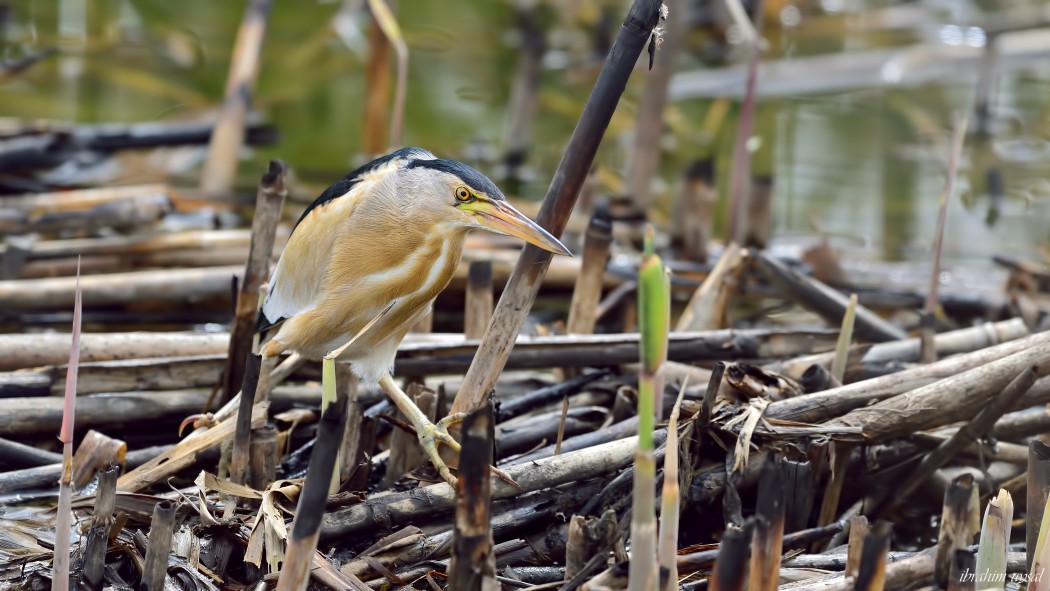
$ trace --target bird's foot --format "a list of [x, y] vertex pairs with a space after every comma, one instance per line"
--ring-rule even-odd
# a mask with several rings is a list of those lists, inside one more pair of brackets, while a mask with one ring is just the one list
[[195, 429], [202, 427], [213, 427], [216, 423], [213, 413], [205, 413], [192, 415], [183, 420], [179, 427], [178, 432], [180, 438], [186, 427], [191, 425]]
[[[461, 446], [448, 432], [449, 427], [461, 423], [468, 413], [456, 413], [443, 418], [435, 424], [428, 420], [419, 424], [414, 425], [419, 441], [425, 453], [438, 472], [442, 479], [455, 489], [457, 485], [457, 478], [453, 476], [449, 468], [438, 452], [438, 444], [443, 443], [458, 454], [461, 450]], [[505, 482], [520, 489], [520, 485], [513, 480], [507, 473], [491, 465], [490, 469], [493, 474]]]

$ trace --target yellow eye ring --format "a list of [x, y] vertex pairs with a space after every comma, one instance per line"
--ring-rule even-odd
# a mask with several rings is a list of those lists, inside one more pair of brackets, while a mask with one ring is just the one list
[[463, 186], [459, 186], [455, 191], [455, 195], [457, 200], [463, 202], [470, 200], [471, 194], [469, 190]]

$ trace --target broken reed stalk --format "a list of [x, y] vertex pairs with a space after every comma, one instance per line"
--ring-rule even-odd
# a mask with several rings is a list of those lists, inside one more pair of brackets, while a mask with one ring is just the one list
[[369, 0], [369, 5], [376, 22], [389, 42], [394, 47], [397, 58], [397, 77], [393, 110], [390, 123], [390, 144], [391, 148], [403, 146], [403, 133], [409, 53], [408, 48], [396, 19], [390, 7], [384, 0]]
[[856, 577], [856, 591], [883, 591], [885, 585], [887, 557], [889, 549], [892, 530], [892, 522], [880, 521], [875, 524], [865, 537], [859, 566]]
[[762, 1], [758, 0], [754, 3], [754, 26], [751, 25], [741, 7], [739, 0], [732, 0], [728, 5], [736, 5], [737, 10], [729, 9], [743, 35], [748, 36], [747, 43], [748, 56], [746, 85], [735, 138], [729, 184], [730, 205], [726, 244], [733, 243], [744, 244], [747, 231], [746, 225], [742, 221], [749, 197], [751, 174], [750, 152], [748, 146], [753, 128], [758, 67], [761, 55], [761, 38], [758, 33], [762, 25]]
[[262, 369], [262, 359], [261, 355], [250, 353], [242, 375], [242, 384], [234, 436], [229, 469], [230, 479], [236, 484], [245, 484], [249, 479], [251, 431], [252, 427], [252, 414], [256, 391], [260, 380], [260, 373]]
[[258, 73], [260, 57], [268, 20], [272, 4], [272, 0], [249, 0], [235, 42], [223, 100], [217, 122], [212, 133], [201, 179], [201, 191], [208, 196], [226, 196], [231, 192], [235, 180], [240, 151], [244, 138], [244, 124]]
[[839, 338], [836, 348], [835, 355], [831, 367], [831, 375], [840, 386], [843, 382], [845, 368], [847, 363], [854, 325], [855, 314], [858, 303], [858, 299], [856, 294], [851, 294], [849, 300], [846, 310], [843, 316]]
[[172, 543], [176, 513], [176, 504], [169, 500], [162, 500], [155, 505], [148, 538], [148, 543], [142, 575], [143, 587], [144, 591], [164, 591], [169, 556], [172, 550]]
[[966, 133], [968, 118], [963, 114], [958, 114], [955, 118], [949, 154], [945, 185], [940, 197], [935, 237], [931, 275], [924, 311], [924, 320], [921, 333], [922, 359], [925, 364], [937, 361], [937, 356], [934, 338], [936, 331], [936, 315], [938, 304], [937, 294], [940, 282], [940, 275], [946, 219], [948, 206], [953, 194]]
[[730, 298], [739, 292], [736, 282], [744, 270], [749, 259], [747, 250], [743, 249], [733, 241], [725, 247], [717, 263], [693, 294], [681, 315], [675, 328], [676, 332], [717, 329], [728, 325], [728, 317]]
[[73, 315], [72, 340], [65, 388], [62, 423], [60, 429], [59, 438], [63, 445], [63, 467], [59, 485], [59, 496], [57, 510], [52, 581], [53, 591], [68, 591], [70, 584], [70, 551], [72, 527], [72, 505], [73, 445], [78, 365], [79, 361], [82, 309], [81, 292], [79, 288], [80, 271], [78, 262], [77, 279]]
[[935, 579], [938, 585], [947, 586], [955, 551], [967, 548], [980, 529], [980, 516], [978, 508], [978, 488], [972, 474], [966, 473], [954, 479], [945, 493], [940, 530], [936, 550], [934, 565]]
[[678, 549], [680, 506], [678, 421], [686, 384], [684, 382], [680, 388], [678, 397], [672, 409], [667, 428], [667, 438], [665, 446], [664, 473], [659, 526], [658, 555], [658, 563], [661, 573], [666, 573], [667, 579], [663, 587], [665, 591], [674, 591], [678, 589], [677, 555]]
[[978, 591], [977, 581], [981, 580], [984, 584], [980, 587], [983, 591], [997, 588], [994, 584], [989, 585], [987, 581], [976, 576], [977, 571], [975, 555], [967, 549], [955, 551], [951, 567], [947, 591]]
[[[572, 293], [566, 328], [566, 334], [593, 334], [597, 321], [597, 312], [602, 293], [604, 272], [610, 255], [610, 247], [613, 239], [612, 224], [607, 208], [598, 208], [592, 215], [584, 238], [583, 255], [580, 274]], [[565, 379], [579, 375], [579, 368], [563, 367], [561, 371]]]
[[673, 17], [668, 22], [651, 65], [638, 107], [637, 120], [634, 129], [634, 143], [626, 176], [625, 184], [637, 212], [647, 213], [652, 203], [652, 180], [658, 176], [661, 151], [661, 141], [664, 131], [664, 113], [667, 102], [669, 82], [674, 74], [682, 39], [685, 33], [686, 20], [681, 9], [685, 3], [681, 0], [663, 0], [667, 15]]
[[700, 263], [708, 262], [708, 243], [710, 239], [713, 222], [713, 214], [717, 197], [713, 179], [714, 169], [713, 160], [709, 157], [692, 162], [682, 176], [672, 224], [675, 234], [681, 240], [681, 250], [677, 253], [681, 259]]
[[1039, 375], [1036, 367], [1028, 367], [1023, 370], [993, 399], [970, 421], [923, 458], [919, 465], [914, 468], [902, 484], [893, 487], [881, 501], [877, 503], [868, 513], [877, 517], [881, 517], [905, 500], [926, 480], [937, 470], [944, 466], [964, 447], [974, 443], [991, 429], [999, 418], [1016, 403], [1018, 399], [1032, 387]]
[[[424, 465], [427, 461], [416, 434], [410, 430], [397, 429], [390, 436], [390, 456], [383, 482], [387, 486], [392, 485], [404, 475]], [[408, 385], [406, 392], [418, 409], [432, 422], [436, 420], [436, 398], [433, 391], [429, 390], [418, 383], [414, 382]]]
[[655, 505], [656, 474], [653, 439], [657, 409], [656, 397], [662, 397], [663, 383], [660, 368], [667, 358], [670, 302], [669, 282], [661, 258], [653, 252], [653, 229], [650, 224], [646, 230], [643, 258], [639, 272], [638, 303], [641, 338], [638, 401], [638, 448], [636, 453], [631, 524], [632, 559], [630, 564], [628, 590], [633, 591], [648, 591], [656, 588], [658, 582]]
[[717, 558], [709, 581], [710, 591], [742, 591], [747, 587], [749, 556], [755, 521], [754, 516], [744, 521], [741, 527], [731, 526], [724, 531], [717, 554]]
[[[343, 363], [337, 363], [335, 369], [335, 379], [337, 391], [337, 397], [345, 397], [347, 401], [346, 419], [340, 447], [336, 462], [337, 469], [333, 473], [333, 482], [328, 493], [337, 494], [342, 482], [349, 479], [357, 468], [365, 451], [360, 444], [365, 431], [362, 427], [364, 416], [364, 411], [358, 399], [359, 394], [358, 381], [349, 364]], [[369, 447], [368, 452], [373, 448]]]
[[256, 319], [259, 312], [260, 289], [269, 275], [277, 226], [280, 220], [284, 200], [287, 193], [286, 185], [287, 167], [281, 160], [271, 160], [267, 173], [262, 176], [257, 194], [256, 205], [253, 217], [251, 238], [248, 257], [237, 295], [235, 316], [231, 327], [227, 366], [225, 372], [224, 401], [234, 396], [243, 382], [244, 366], [251, 351]]
[[776, 454], [770, 454], [763, 465], [756, 506], [756, 516], [750, 564], [750, 578], [748, 586], [749, 591], [776, 591], [778, 586], [785, 518], [784, 493], [783, 489], [784, 473], [782, 458]]
[[277, 465], [281, 457], [280, 449], [278, 445], [278, 429], [272, 424], [268, 423], [260, 427], [252, 429], [250, 443], [249, 485], [256, 490], [263, 491], [275, 480]]
[[[319, 536], [322, 518], [325, 512], [325, 504], [343, 433], [347, 401], [345, 397], [336, 397], [323, 413], [317, 431], [317, 436], [306, 477], [299, 497], [286, 551], [285, 560], [277, 584], [277, 591], [305, 591], [308, 583]], [[334, 382], [334, 358], [330, 355], [324, 359], [324, 375]], [[331, 384], [331, 393], [335, 393], [335, 386]]]
[[494, 427], [493, 407], [490, 402], [466, 416], [463, 423], [461, 460], [458, 480], [454, 530], [448, 582], [449, 589], [480, 590], [498, 589], [491, 519], [491, 488], [490, 467], [493, 461]]
[[984, 584], [982, 588], [1004, 589], [1007, 571], [1007, 555], [1013, 516], [1013, 501], [1011, 496], [1005, 489], [1000, 489], [998, 495], [987, 504], [983, 520], [979, 544], [973, 571]]
[[116, 485], [120, 470], [119, 465], [113, 464], [99, 472], [98, 485], [95, 498], [92, 522], [84, 538], [82, 584], [92, 591], [98, 591], [102, 589], [105, 566], [105, 555], [108, 547], [110, 530], [114, 522], [113, 512], [115, 507]]
[[[569, 140], [536, 219], [537, 223], [556, 237], [562, 233], [593, 161], [599, 145], [632, 71], [660, 16], [660, 0], [634, 0], [587, 102], [577, 126]], [[532, 245], [526, 245], [503, 292], [481, 346], [470, 367], [452, 406], [451, 412], [465, 412], [477, 407], [492, 390], [497, 378], [502, 371], [519, 332], [538, 293], [542, 278], [552, 258], [552, 254]]]
[[871, 528], [868, 521], [867, 517], [863, 515], [857, 515], [850, 518], [850, 523], [847, 553], [847, 560], [844, 572], [844, 577], [857, 577], [865, 540]]
[[464, 334], [467, 339], [481, 339], [491, 319], [494, 299], [493, 295], [492, 264], [491, 259], [481, 261], [474, 261], [469, 264], [465, 303]]
[[1040, 528], [1050, 492], [1050, 447], [1037, 438], [1029, 440], [1029, 457], [1027, 473], [1026, 500], [1026, 552], [1028, 571], [1032, 570], [1035, 559], [1037, 542], [1040, 536]]

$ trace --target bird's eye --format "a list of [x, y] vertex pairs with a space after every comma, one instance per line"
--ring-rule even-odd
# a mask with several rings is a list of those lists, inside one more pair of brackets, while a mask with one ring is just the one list
[[456, 189], [455, 194], [457, 200], [463, 202], [467, 201], [471, 198], [471, 194], [469, 190], [465, 187], [460, 186]]

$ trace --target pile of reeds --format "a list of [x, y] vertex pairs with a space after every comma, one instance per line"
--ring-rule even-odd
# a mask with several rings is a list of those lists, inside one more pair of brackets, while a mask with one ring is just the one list
[[[536, 218], [582, 255], [569, 260], [486, 237], [474, 237], [451, 289], [398, 350], [397, 374], [416, 403], [432, 419], [465, 410], [455, 489], [435, 478], [412, 432], [381, 393], [329, 359], [309, 363], [292, 356], [263, 377], [251, 329], [260, 290], [289, 230], [283, 213], [287, 170], [277, 161], [262, 178], [249, 229], [184, 228], [186, 223], [242, 208], [214, 195], [230, 189], [229, 158], [210, 159], [203, 192], [186, 195], [167, 185], [51, 192], [0, 198], [5, 231], [21, 234], [2, 246], [0, 317], [13, 331], [0, 337], [0, 480], [5, 519], [0, 529], [0, 581], [10, 588], [244, 589], [373, 588], [691, 589], [1002, 588], [1009, 580], [1047, 587], [1050, 451], [1040, 437], [1050, 429], [1050, 336], [1045, 329], [1050, 272], [1037, 263], [999, 259], [1012, 273], [999, 298], [940, 293], [937, 286], [905, 291], [857, 281], [837, 264], [811, 265], [733, 243], [713, 249], [700, 225], [675, 224], [674, 236], [610, 219], [609, 209], [577, 203], [598, 146], [629, 76], [661, 17], [659, 2], [635, 1]], [[699, 165], [682, 188], [683, 220], [709, 220], [710, 178]], [[247, 136], [244, 105], [231, 103], [210, 141], [235, 150]], [[759, 248], [768, 240], [746, 202], [734, 201], [730, 237]], [[396, 43], [400, 34], [382, 2], [372, 0], [377, 29]], [[266, 2], [250, 2], [242, 33], [263, 25]], [[640, 134], [634, 175], [653, 175], [644, 149], [653, 134]], [[663, 91], [673, 64], [664, 52], [652, 64]], [[638, 117], [660, 117], [664, 98], [655, 90]], [[245, 42], [237, 49], [251, 78], [258, 49]], [[752, 92], [760, 42], [749, 29]], [[957, 162], [965, 123], [959, 123], [949, 162]], [[829, 261], [830, 249], [818, 244], [806, 261]], [[267, 397], [249, 397], [260, 381], [277, 386]], [[49, 158], [55, 148], [33, 146], [27, 158]], [[756, 195], [736, 178], [734, 200]], [[71, 323], [72, 334], [38, 331]], [[229, 325], [229, 330], [193, 330], [210, 323]], [[783, 319], [768, 310], [806, 311]], [[944, 199], [951, 197], [954, 171], [949, 170]], [[495, 479], [492, 464], [514, 481]], [[748, 123], [737, 141], [743, 155]]]

